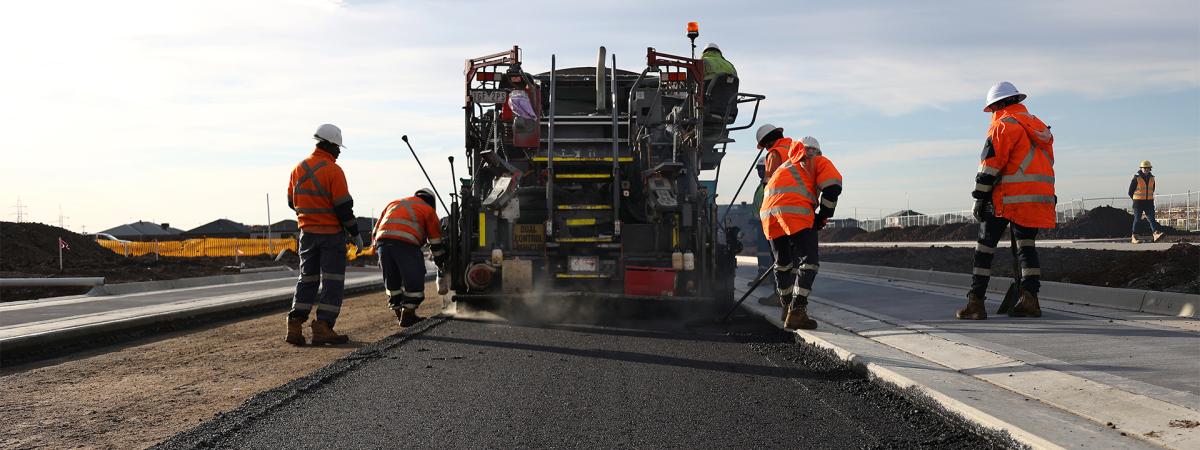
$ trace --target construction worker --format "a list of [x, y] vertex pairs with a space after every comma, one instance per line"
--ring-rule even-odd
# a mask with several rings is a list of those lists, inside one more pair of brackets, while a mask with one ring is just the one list
[[792, 147], [793, 143], [792, 139], [783, 136], [784, 129], [770, 124], [764, 124], [757, 129], [756, 136], [757, 147], [766, 151], [764, 158], [764, 180], [769, 180], [777, 168], [785, 161], [789, 159], [789, 152]]
[[322, 124], [313, 136], [318, 141], [312, 154], [297, 165], [291, 173], [288, 189], [288, 206], [296, 212], [300, 229], [299, 250], [301, 274], [297, 283], [291, 310], [288, 315], [286, 342], [295, 345], [305, 345], [301, 327], [316, 302], [316, 319], [311, 326], [313, 345], [347, 343], [349, 338], [333, 331], [343, 299], [348, 236], [357, 249], [361, 250], [363, 243], [353, 211], [353, 199], [349, 193], [345, 174], [335, 162], [343, 147], [341, 129], [331, 124]]
[[719, 47], [716, 43], [709, 43], [702, 52], [702, 58], [704, 65], [704, 80], [706, 83], [715, 78], [721, 75], [730, 75], [737, 76], [736, 68], [724, 57]]
[[373, 230], [374, 244], [383, 273], [385, 288], [389, 305], [395, 314], [401, 327], [409, 327], [422, 319], [416, 316], [416, 310], [424, 299], [426, 266], [423, 247], [428, 243], [439, 272], [444, 268], [446, 256], [441, 234], [441, 223], [435, 211], [435, 193], [427, 188], [422, 188], [411, 197], [396, 200], [388, 204]]
[[[758, 272], [761, 273], [771, 268], [774, 262], [774, 258], [771, 253], [770, 247], [770, 243], [762, 232], [761, 221], [752, 219], [750, 225], [752, 230], [756, 232], [755, 246], [757, 262]], [[760, 180], [756, 188], [753, 201], [753, 211], [757, 212], [761, 210], [765, 187], [768, 180], [765, 173], [765, 158], [759, 158], [755, 167]], [[753, 285], [753, 280], [747, 283]]]
[[764, 191], [764, 200], [760, 214], [765, 236], [770, 240], [775, 259], [776, 292], [782, 308], [781, 319], [787, 329], [814, 329], [818, 324], [807, 315], [808, 299], [819, 267], [818, 232], [834, 214], [837, 199], [842, 191], [842, 177], [832, 162], [822, 155], [810, 153], [802, 142], [795, 142], [789, 150], [789, 158], [771, 175]]
[[1022, 279], [1020, 299], [1007, 313], [1014, 317], [1041, 317], [1038, 296], [1041, 273], [1035, 243], [1038, 229], [1056, 227], [1056, 200], [1054, 182], [1053, 136], [1048, 126], [1027, 111], [1021, 102], [1027, 97], [1008, 82], [1001, 82], [992, 87], [987, 94], [984, 111], [992, 113], [992, 120], [984, 146], [972, 196], [975, 200], [974, 217], [982, 223], [974, 257], [972, 284], [965, 307], [955, 313], [959, 319], [982, 320], [987, 318], [984, 302], [997, 243], [1010, 224], [1017, 243]]
[[1151, 173], [1152, 166], [1149, 160], [1142, 160], [1139, 166], [1139, 170], [1133, 177], [1129, 186], [1128, 195], [1132, 199], [1133, 213], [1133, 222], [1131, 228], [1131, 242], [1135, 244], [1140, 243], [1136, 229], [1143, 213], [1150, 226], [1153, 242], [1159, 241], [1164, 234], [1158, 230], [1158, 224], [1155, 217], [1155, 207], [1154, 203], [1155, 181], [1154, 177]]

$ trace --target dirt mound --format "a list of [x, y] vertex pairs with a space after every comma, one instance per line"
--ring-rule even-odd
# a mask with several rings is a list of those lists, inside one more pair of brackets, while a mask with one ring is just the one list
[[37, 223], [22, 223], [0, 222], [0, 271], [25, 271], [38, 268], [58, 268], [58, 239], [62, 238], [69, 246], [69, 250], [64, 250], [65, 259], [72, 262], [88, 265], [116, 260], [119, 256], [89, 238], [58, 227]]
[[819, 231], [819, 238], [821, 242], [843, 242], [850, 241], [860, 235], [868, 232], [858, 227], [836, 227], [832, 228], [826, 228]]
[[1088, 238], [1111, 238], [1129, 236], [1132, 219], [1132, 215], [1121, 209], [1105, 206], [1101, 206], [1087, 211], [1082, 215], [1068, 222], [1061, 224], [1053, 230], [1047, 230], [1042, 234], [1047, 238], [1069, 239]]

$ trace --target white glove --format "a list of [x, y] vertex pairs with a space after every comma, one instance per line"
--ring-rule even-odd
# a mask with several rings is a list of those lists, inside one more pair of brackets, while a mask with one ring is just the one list
[[444, 295], [448, 294], [449, 290], [449, 280], [444, 272], [439, 271], [438, 274], [437, 284], [438, 286], [438, 295]]
[[362, 239], [361, 235], [355, 235], [351, 241], [356, 248], [356, 252], [362, 252], [364, 245], [363, 239]]

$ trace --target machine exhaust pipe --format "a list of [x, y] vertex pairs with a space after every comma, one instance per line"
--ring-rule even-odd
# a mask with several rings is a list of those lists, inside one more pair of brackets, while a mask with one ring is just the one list
[[602, 45], [598, 51], [598, 58], [596, 66], [595, 88], [596, 92], [596, 111], [601, 112], [605, 110], [606, 104], [606, 70], [605, 66], [606, 48]]

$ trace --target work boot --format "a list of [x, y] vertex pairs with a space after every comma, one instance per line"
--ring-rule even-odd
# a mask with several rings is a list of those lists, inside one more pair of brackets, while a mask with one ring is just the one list
[[968, 293], [966, 306], [956, 312], [956, 318], [966, 320], [985, 320], [987, 315], [983, 296], [978, 296], [973, 292]]
[[285, 342], [298, 346], [302, 346], [306, 344], [302, 329], [303, 320], [289, 317], [287, 319], [287, 334], [285, 338]]
[[1140, 241], [1135, 233], [1131, 238], [1131, 243], [1134, 244], [1139, 244], [1140, 242]]
[[1158, 242], [1165, 234], [1165, 233], [1157, 231], [1154, 231], [1152, 235], [1152, 242]]
[[396, 316], [399, 324], [402, 327], [409, 327], [419, 322], [424, 319], [417, 316], [415, 308], [404, 307], [394, 310]]
[[790, 295], [781, 295], [777, 292], [772, 295], [778, 301], [781, 310], [780, 321], [785, 323], [786, 319], [788, 310], [788, 302], [790, 298]]
[[1042, 315], [1038, 299], [1036, 294], [1022, 290], [1020, 299], [1017, 303], [1007, 314], [1011, 317], [1040, 317]]
[[312, 338], [312, 345], [333, 344], [346, 344], [349, 340], [348, 336], [337, 334], [324, 320], [316, 320], [311, 324]]
[[784, 327], [791, 330], [800, 329], [804, 329], [809, 330], [817, 328], [817, 322], [807, 316], [807, 304], [800, 304], [799, 298], [793, 300], [789, 307], [785, 308], [786, 312], [784, 320]]

